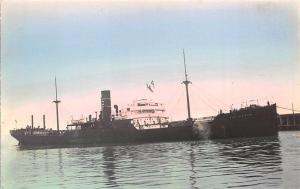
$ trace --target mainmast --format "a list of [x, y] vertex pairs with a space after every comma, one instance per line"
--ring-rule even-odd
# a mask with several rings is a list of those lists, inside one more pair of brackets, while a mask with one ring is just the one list
[[55, 78], [55, 87], [56, 97], [55, 101], [53, 101], [56, 105], [56, 110], [57, 124], [57, 131], [59, 131], [59, 116], [58, 109], [58, 105], [61, 101], [58, 100], [57, 95], [57, 87], [56, 76]]
[[188, 78], [186, 70], [185, 56], [185, 52], [183, 48], [184, 67], [185, 73], [185, 81], [181, 82], [184, 84], [185, 84], [186, 92], [187, 105], [188, 115], [188, 119], [191, 119], [190, 108], [189, 96], [188, 85], [192, 83], [188, 80]]

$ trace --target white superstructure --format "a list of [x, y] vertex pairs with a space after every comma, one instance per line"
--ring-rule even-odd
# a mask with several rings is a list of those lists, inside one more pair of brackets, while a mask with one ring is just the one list
[[160, 128], [165, 127], [169, 120], [168, 116], [166, 115], [166, 111], [164, 105], [161, 103], [151, 101], [153, 100], [145, 99], [138, 99], [140, 100], [135, 100], [132, 104], [128, 105], [124, 110], [123, 108], [115, 118], [118, 119], [132, 119], [132, 122], [134, 126], [138, 129], [143, 129]]

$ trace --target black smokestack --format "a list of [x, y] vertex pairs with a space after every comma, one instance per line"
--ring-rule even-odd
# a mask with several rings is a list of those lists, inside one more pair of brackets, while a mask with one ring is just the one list
[[119, 113], [118, 109], [118, 105], [114, 105], [116, 116], [118, 116], [118, 111]]
[[43, 115], [43, 128], [46, 129], [45, 120], [45, 115]]
[[101, 91], [101, 105], [102, 115], [102, 119], [104, 123], [109, 123], [111, 120], [111, 101], [110, 90], [103, 90], [105, 91]]

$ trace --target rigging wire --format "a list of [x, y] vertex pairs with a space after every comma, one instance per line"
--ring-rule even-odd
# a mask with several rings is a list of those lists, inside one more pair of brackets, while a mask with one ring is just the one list
[[[295, 112], [299, 112], [300, 114], [300, 110], [296, 109], [293, 109], [285, 107], [279, 106], [276, 104], [276, 107], [280, 109], [290, 110]], [[275, 103], [276, 102], [270, 101], [271, 103]]]
[[299, 112], [300, 114], [300, 110], [288, 108], [279, 106], [276, 107], [278, 108], [288, 110], [294, 111], [295, 112]]
[[228, 106], [230, 105], [226, 103], [215, 96], [208, 92], [204, 90], [202, 89], [204, 88], [198, 87], [199, 86], [194, 84], [194, 86], [205, 93], [209, 96], [212, 97], [218, 101], [219, 101], [220, 104], [227, 106]]
[[[193, 87], [197, 88], [199, 90], [204, 93], [206, 93], [206, 95], [212, 98], [215, 98], [210, 100], [210, 101], [214, 101], [215, 102], [217, 106], [221, 107], [226, 106], [226, 107], [230, 107], [230, 105], [221, 100], [215, 96], [209, 93], [201, 88], [195, 84], [193, 84]], [[218, 105], [216, 102], [217, 100], [219, 103]], [[220, 105], [221, 104], [223, 105]]]
[[[197, 95], [198, 98], [207, 106], [212, 110], [217, 112], [217, 109], [213, 107], [207, 102], [206, 101], [206, 100], [201, 97]], [[197, 103], [199, 101], [195, 100], [193, 100]], [[192, 95], [190, 96], [194, 99]], [[194, 90], [192, 87], [191, 90]], [[191, 93], [194, 94], [198, 94], [196, 93]]]
[[[221, 105], [214, 100], [212, 99], [206, 98], [203, 96], [197, 95], [197, 98], [201, 99], [204, 103], [212, 109], [216, 110], [216, 108], [214, 108], [209, 104], [214, 104], [212, 105], [217, 107], [217, 109], [222, 109], [226, 111], [227, 109], [228, 108], [223, 108], [225, 107]], [[197, 89], [199, 90], [198, 86]], [[193, 88], [192, 88], [193, 90], [195, 89]], [[195, 94], [197, 94], [196, 92]], [[223, 104], [225, 104], [224, 102]], [[228, 109], [229, 111], [229, 108]]]
[[179, 94], [181, 95], [177, 98], [177, 100], [173, 105], [172, 103], [172, 107], [171, 105], [169, 111], [170, 114], [175, 112], [174, 111], [175, 108], [179, 103], [183, 96], [184, 92], [183, 91]]
[[[241, 106], [244, 106], [242, 105], [248, 102], [251, 104], [251, 102], [256, 101], [260, 101], [264, 100], [269, 101], [268, 98], [264, 97], [265, 98], [258, 98], [254, 100], [248, 100], [241, 102], [237, 102], [230, 105], [226, 103], [210, 93], [206, 91], [194, 84], [193, 86], [197, 88], [202, 92], [208, 94], [206, 95], [211, 98], [207, 98], [209, 102], [210, 101], [215, 102], [216, 106], [220, 107], [222, 108], [220, 109], [225, 109], [225, 112], [227, 109], [227, 111], [231, 110], [233, 105], [236, 105], [241, 103]], [[220, 104], [218, 104], [216, 102], [217, 100]], [[223, 106], [228, 107], [226, 108], [222, 107]], [[220, 103], [221, 104], [223, 105], [221, 106]], [[215, 99], [212, 99], [213, 98]]]
[[174, 98], [169, 98], [168, 102], [167, 100], [167, 104], [168, 104], [177, 99], [176, 97], [179, 96], [179, 98], [182, 94], [182, 89], [178, 87], [177, 89], [176, 87], [176, 92], [171, 94], [176, 94], [171, 96]]
[[[194, 95], [198, 98], [197, 99], [201, 100], [202, 103], [205, 103], [206, 106], [210, 107], [210, 109], [214, 109], [211, 107], [215, 106], [213, 107], [219, 106], [219, 104], [217, 104], [210, 99], [209, 98], [205, 98], [205, 96], [199, 94], [196, 92], [198, 91], [192, 93], [194, 94], [191, 96], [195, 96]], [[191, 87], [191, 90], [194, 91], [197, 89], [195, 87]]]

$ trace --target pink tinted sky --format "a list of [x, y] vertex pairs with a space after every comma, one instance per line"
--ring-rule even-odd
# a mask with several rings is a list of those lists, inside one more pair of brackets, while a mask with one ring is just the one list
[[[183, 78], [181, 49], [186, 47], [189, 76], [193, 83], [190, 87], [192, 116], [197, 117], [215, 115], [219, 109], [228, 110], [231, 105], [236, 108], [240, 107], [242, 102], [258, 99], [260, 104], [266, 104], [267, 100], [273, 101], [284, 107], [290, 107], [293, 102], [296, 109], [300, 109], [299, 20], [299, 5], [294, 0], [287, 3], [280, 1], [254, 1], [250, 3], [228, 3], [224, 4], [193, 1], [186, 2], [169, 3], [150, 2], [136, 3], [113, 3], [108, 6], [100, 1], [92, 1], [81, 6], [68, 1], [63, 4], [38, 1], [26, 1], [24, 6], [21, 1], [6, 1], [3, 5], [2, 21], [3, 25], [1, 40], [2, 49], [1, 108], [1, 129], [3, 134], [15, 127], [19, 128], [30, 123], [30, 115], [35, 114], [35, 125], [42, 125], [42, 114], [46, 114], [47, 127], [55, 128], [55, 106], [52, 102], [54, 93], [52, 84], [54, 76], [58, 75], [59, 95], [61, 100], [60, 109], [60, 124], [63, 129], [72, 116], [76, 119], [82, 115], [86, 116], [100, 110], [100, 89], [112, 89], [112, 104], [118, 104], [122, 107], [135, 99], [150, 96], [144, 85], [153, 79], [158, 87], [153, 97], [166, 104], [167, 109], [173, 119], [185, 119], [186, 113], [184, 86], [179, 83]], [[288, 111], [278, 109], [281, 114]]]
[[[281, 106], [290, 107], [292, 102], [295, 104], [295, 109], [299, 109], [300, 102], [296, 94], [300, 94], [300, 90], [295, 88], [293, 83], [280, 83], [276, 84], [268, 82], [259, 81], [250, 83], [248, 81], [216, 80], [201, 82], [194, 81], [190, 87], [191, 110], [193, 118], [199, 117], [215, 115], [220, 109], [229, 111], [231, 104], [233, 108], [239, 108], [245, 105], [246, 99], [248, 104], [255, 103], [257, 99], [260, 105], [265, 105], [269, 99], [269, 102], [276, 102]], [[156, 81], [156, 88], [154, 93], [149, 92], [144, 86], [137, 88], [131, 88], [124, 90], [120, 90], [116, 89], [111, 91], [112, 97], [112, 104], [117, 104], [122, 108], [136, 99], [143, 98], [150, 98], [164, 103], [166, 107], [171, 119], [176, 120], [186, 118], [186, 102], [184, 86], [179, 83], [166, 83], [162, 84]], [[9, 127], [1, 128], [5, 132], [14, 127], [20, 128], [26, 124], [30, 124], [30, 118], [31, 112], [34, 116], [34, 124], [42, 126], [42, 114], [46, 114], [46, 123], [47, 127], [56, 128], [55, 115], [55, 105], [48, 99], [44, 99], [40, 101], [33, 101], [13, 109], [7, 108], [2, 115], [5, 118], [1, 120]], [[68, 95], [60, 94], [62, 102], [59, 106], [61, 128], [65, 128], [66, 124], [73, 118], [78, 119], [82, 117], [86, 118], [90, 114], [94, 117], [96, 111], [100, 111], [100, 90], [95, 90], [91, 91], [87, 91], [83, 94], [77, 95]], [[281, 113], [288, 113], [288, 111], [277, 109]], [[14, 120], [18, 120], [16, 124]]]

